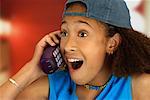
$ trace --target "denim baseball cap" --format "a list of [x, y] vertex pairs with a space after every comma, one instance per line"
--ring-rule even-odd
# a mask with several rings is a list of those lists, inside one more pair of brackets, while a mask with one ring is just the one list
[[[82, 16], [95, 19], [98, 21], [99, 21], [112, 25], [119, 27], [131, 29], [132, 28], [131, 24], [130, 19], [129, 9], [128, 9], [126, 4], [124, 0], [68, 0], [65, 5], [65, 7], [64, 11], [63, 16]], [[74, 2], [79, 2], [83, 3], [86, 7], [86, 12], [66, 12], [67, 6], [68, 5], [72, 3], [76, 3]]]

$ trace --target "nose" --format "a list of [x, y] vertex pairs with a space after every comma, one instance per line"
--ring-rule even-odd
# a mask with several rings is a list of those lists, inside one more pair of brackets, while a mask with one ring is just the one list
[[72, 53], [78, 50], [77, 49], [75, 38], [71, 37], [73, 38], [70, 37], [70, 39], [69, 37], [65, 44], [64, 50], [66, 51], [64, 52], [71, 52], [69, 53], [73, 52]]

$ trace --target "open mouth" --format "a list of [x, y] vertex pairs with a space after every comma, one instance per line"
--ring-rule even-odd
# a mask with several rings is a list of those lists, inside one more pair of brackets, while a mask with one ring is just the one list
[[75, 70], [81, 67], [83, 63], [83, 60], [73, 59], [68, 59], [68, 61], [71, 65], [71, 67]]

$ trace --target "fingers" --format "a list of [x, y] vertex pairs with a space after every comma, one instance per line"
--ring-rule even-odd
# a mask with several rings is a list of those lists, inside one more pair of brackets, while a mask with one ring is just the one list
[[49, 35], [46, 35], [45, 40], [45, 42], [52, 46], [55, 46], [56, 44]]
[[46, 48], [44, 47], [48, 44], [52, 46], [56, 46], [54, 45], [59, 44], [59, 42], [60, 36], [59, 38], [60, 34], [60, 31], [56, 31], [52, 32], [43, 37], [38, 44], [39, 45], [44, 48]]
[[56, 31], [52, 32], [48, 34], [41, 39], [36, 46], [35, 51], [35, 53], [33, 58], [39, 58], [36, 60], [40, 60], [39, 59], [42, 54], [44, 49], [48, 44], [52, 46], [54, 46], [59, 43], [59, 41], [58, 37], [60, 33], [60, 31]]
[[60, 31], [58, 30], [59, 31], [55, 31], [48, 34], [41, 39], [38, 44], [40, 48], [41, 47], [44, 49], [48, 43], [50, 46], [56, 46], [54, 45], [59, 44], [60, 35]]
[[60, 36], [60, 31], [53, 31], [55, 32], [49, 33], [49, 37], [51, 38], [47, 38], [47, 40], [50, 44], [51, 46], [55, 46], [53, 45], [59, 44]]
[[49, 33], [49, 37], [51, 37], [48, 39], [51, 39], [51, 41], [55, 42], [52, 44], [58, 44], [59, 43], [59, 39], [58, 34], [60, 33], [57, 32], [53, 32], [55, 33]]

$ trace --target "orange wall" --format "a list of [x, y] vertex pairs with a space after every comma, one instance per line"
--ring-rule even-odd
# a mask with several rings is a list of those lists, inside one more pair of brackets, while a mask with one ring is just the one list
[[31, 58], [34, 51], [34, 48], [37, 42], [48, 32], [56, 30], [60, 28], [61, 14], [63, 10], [63, 7], [65, 0], [2, 0], [2, 7], [3, 17], [4, 17], [9, 21], [11, 22], [12, 26], [12, 31], [11, 33], [7, 38], [10, 44], [11, 60], [11, 73], [13, 74], [15, 73]]

